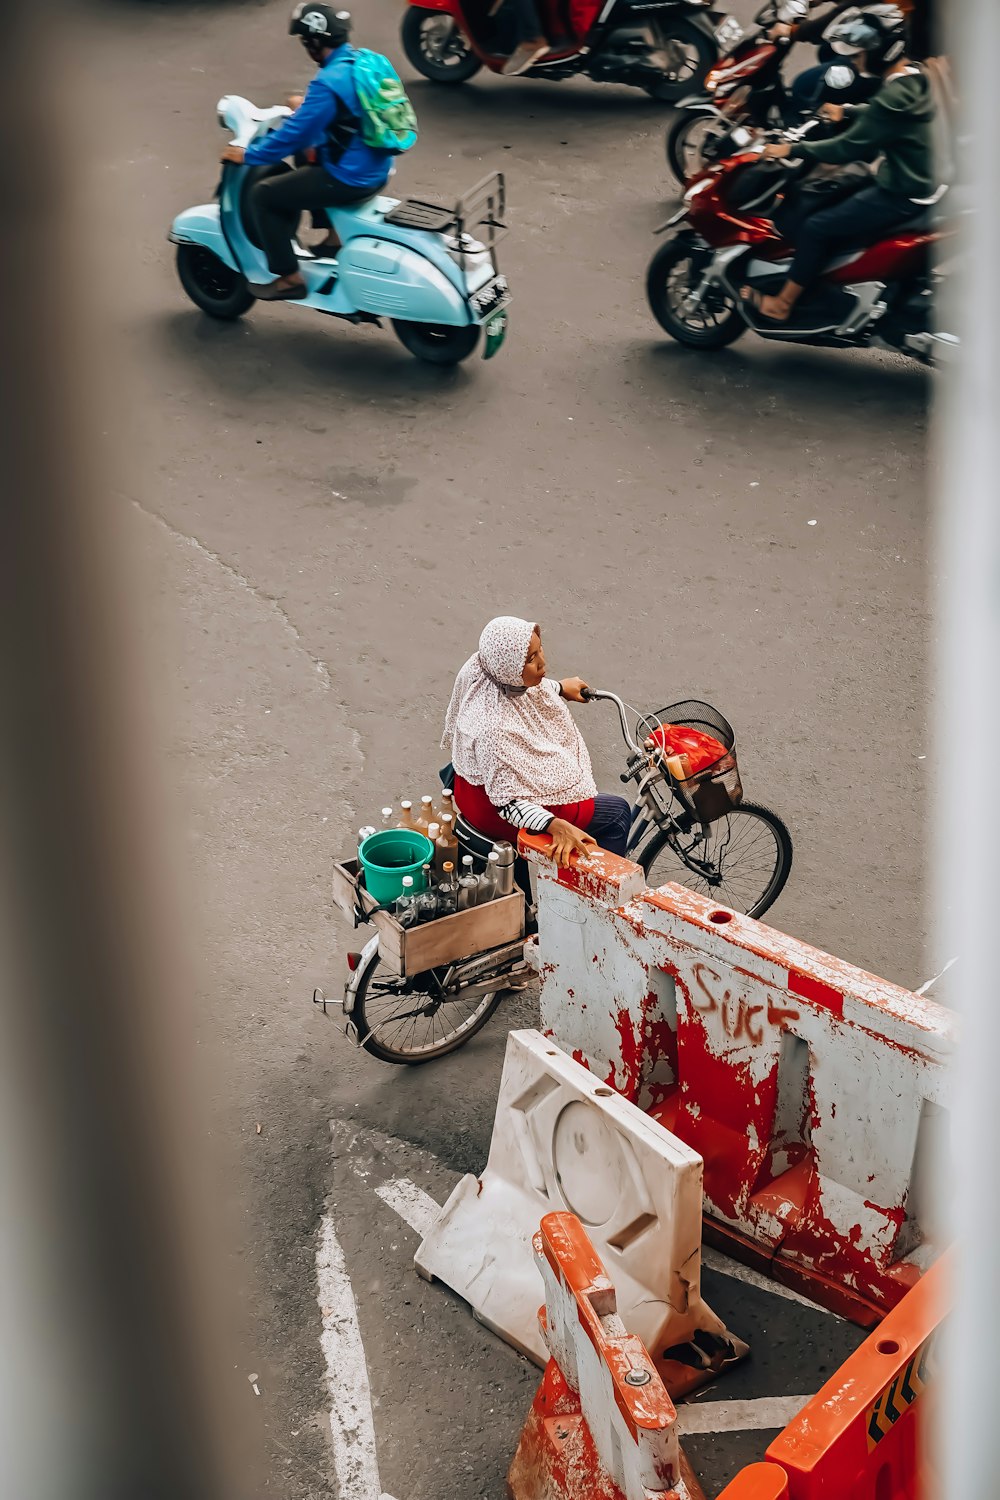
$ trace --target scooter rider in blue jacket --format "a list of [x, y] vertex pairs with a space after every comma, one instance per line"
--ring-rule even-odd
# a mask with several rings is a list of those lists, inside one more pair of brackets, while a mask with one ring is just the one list
[[[360, 110], [351, 64], [356, 51], [348, 42], [352, 24], [350, 13], [325, 4], [302, 0], [292, 13], [288, 34], [298, 37], [319, 70], [310, 84], [300, 107], [277, 129], [246, 149], [231, 145], [222, 153], [222, 161], [258, 165], [277, 163], [306, 149], [317, 148], [317, 163], [263, 178], [251, 190], [250, 205], [260, 241], [276, 280], [251, 290], [262, 300], [292, 300], [306, 297], [307, 290], [292, 243], [302, 211], [356, 203], [378, 194], [389, 179], [394, 153], [365, 144], [358, 130]], [[333, 232], [315, 249], [332, 253], [340, 246]]]

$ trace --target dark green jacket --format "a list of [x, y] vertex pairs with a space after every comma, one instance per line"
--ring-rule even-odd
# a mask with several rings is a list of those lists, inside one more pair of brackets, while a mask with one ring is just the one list
[[892, 77], [857, 114], [849, 128], [831, 140], [813, 143], [803, 142], [793, 146], [791, 155], [819, 163], [840, 165], [883, 157], [874, 177], [880, 187], [892, 193], [916, 200], [931, 197], [938, 187], [934, 172], [932, 130], [935, 108], [930, 82], [924, 70], [913, 65], [913, 70]]

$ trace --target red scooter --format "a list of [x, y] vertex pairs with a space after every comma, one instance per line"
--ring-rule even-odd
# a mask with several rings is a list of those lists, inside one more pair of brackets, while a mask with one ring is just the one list
[[[736, 24], [712, 7], [712, 0], [537, 0], [540, 19], [553, 48], [522, 77], [556, 80], [582, 74], [598, 81], [636, 85], [657, 99], [671, 103], [701, 86]], [[401, 25], [402, 47], [416, 71], [433, 82], [458, 84], [470, 79], [483, 67], [500, 74], [517, 43], [513, 14], [497, 0], [411, 0]]]
[[838, 254], [829, 262], [819, 282], [800, 298], [787, 325], [758, 324], [754, 309], [742, 300], [740, 290], [745, 284], [765, 294], [777, 294], [787, 278], [793, 247], [773, 219], [796, 213], [795, 196], [809, 191], [817, 211], [852, 189], [849, 182], [813, 177], [805, 163], [763, 160], [757, 148], [714, 164], [692, 181], [684, 194], [682, 208], [661, 228], [675, 231], [654, 256], [647, 273], [647, 298], [659, 325], [679, 343], [695, 349], [720, 349], [751, 329], [770, 341], [836, 347], [884, 347], [929, 364], [958, 347], [958, 338], [935, 327], [934, 312], [943, 269], [933, 267], [933, 248], [946, 232], [938, 207], [922, 210], [877, 243]]

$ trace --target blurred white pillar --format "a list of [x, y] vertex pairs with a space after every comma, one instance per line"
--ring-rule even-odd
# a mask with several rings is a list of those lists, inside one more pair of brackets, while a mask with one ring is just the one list
[[962, 267], [950, 286], [952, 305], [945, 326], [958, 328], [963, 345], [960, 363], [940, 379], [936, 453], [937, 525], [932, 567], [940, 582], [939, 711], [935, 772], [938, 795], [936, 861], [933, 888], [947, 953], [960, 955], [946, 979], [942, 998], [961, 1015], [963, 1042], [959, 1062], [950, 1160], [938, 1201], [961, 1246], [955, 1308], [946, 1344], [940, 1441], [947, 1500], [995, 1500], [1000, 1493], [1000, 1424], [994, 1411], [995, 1360], [1000, 1344], [1000, 1211], [1000, 981], [1000, 785], [995, 764], [1000, 741], [1000, 172], [1000, 3], [996, 0], [947, 0], [939, 9], [962, 103], [961, 133], [972, 143], [962, 156], [977, 211], [965, 220]]

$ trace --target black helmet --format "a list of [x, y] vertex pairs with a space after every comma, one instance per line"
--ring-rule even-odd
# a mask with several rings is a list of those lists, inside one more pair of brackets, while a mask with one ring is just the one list
[[323, 3], [313, 3], [309, 0], [300, 0], [293, 11], [289, 25], [289, 34], [303, 39], [307, 44], [311, 42], [320, 47], [338, 47], [347, 42], [352, 26], [352, 19], [349, 12]]
[[893, 3], [881, 3], [844, 11], [824, 33], [825, 39], [836, 53], [847, 56], [863, 51], [866, 55], [866, 65], [871, 72], [880, 75], [904, 54], [906, 47], [906, 18], [899, 6]]

